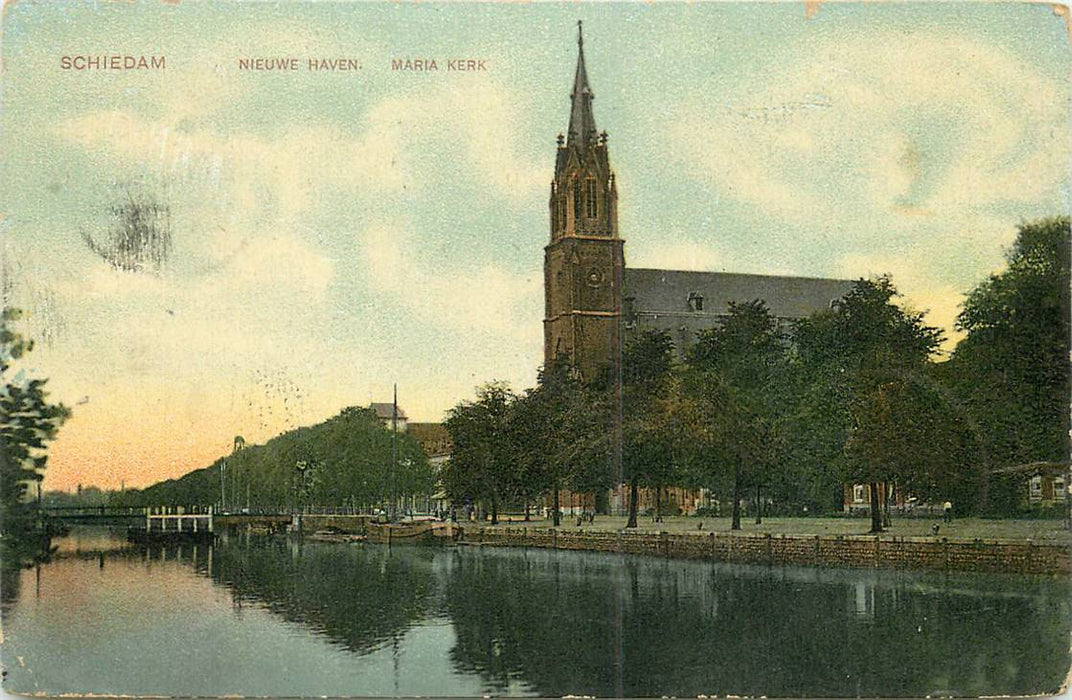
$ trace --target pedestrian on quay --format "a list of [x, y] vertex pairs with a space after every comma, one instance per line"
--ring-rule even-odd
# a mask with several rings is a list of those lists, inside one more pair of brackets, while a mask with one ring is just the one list
[[944, 521], [947, 523], [951, 523], [952, 519], [952, 506], [951, 501], [947, 500], [943, 503], [943, 507]]

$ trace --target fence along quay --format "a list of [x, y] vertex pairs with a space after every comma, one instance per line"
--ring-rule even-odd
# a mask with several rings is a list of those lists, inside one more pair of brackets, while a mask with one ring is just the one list
[[670, 558], [701, 559], [731, 563], [858, 568], [911, 569], [1065, 575], [1072, 573], [1072, 561], [1067, 545], [987, 539], [964, 540], [944, 538], [837, 535], [734, 534], [717, 532], [685, 532], [572, 531], [561, 528], [462, 526], [459, 543], [472, 545], [528, 547], [652, 555]]

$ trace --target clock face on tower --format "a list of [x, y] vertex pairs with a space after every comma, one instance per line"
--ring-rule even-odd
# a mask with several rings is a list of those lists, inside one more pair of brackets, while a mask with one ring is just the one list
[[604, 281], [604, 272], [598, 268], [593, 267], [587, 272], [585, 280], [588, 286], [597, 289], [601, 287]]

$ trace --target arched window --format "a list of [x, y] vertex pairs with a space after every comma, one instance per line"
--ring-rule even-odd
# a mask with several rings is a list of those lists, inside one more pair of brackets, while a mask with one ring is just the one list
[[589, 218], [597, 218], [597, 196], [596, 181], [594, 177], [589, 177], [586, 181], [586, 216]]
[[582, 218], [582, 201], [580, 183], [578, 182], [574, 182], [573, 190], [574, 206], [574, 218], [576, 222]]
[[565, 231], [567, 226], [567, 201], [565, 195], [562, 195], [559, 200], [558, 208], [559, 228], [561, 231]]

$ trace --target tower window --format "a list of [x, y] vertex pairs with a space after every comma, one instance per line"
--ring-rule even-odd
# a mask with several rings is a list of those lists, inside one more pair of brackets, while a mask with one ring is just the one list
[[575, 182], [573, 188], [574, 210], [574, 215], [575, 221], [579, 220], [582, 216], [581, 195], [580, 184]]
[[595, 218], [597, 215], [597, 196], [596, 183], [595, 179], [590, 177], [586, 181], [586, 214], [588, 218]]
[[560, 230], [564, 231], [566, 230], [567, 212], [567, 201], [564, 195], [559, 199], [558, 206], [558, 212], [559, 226]]

